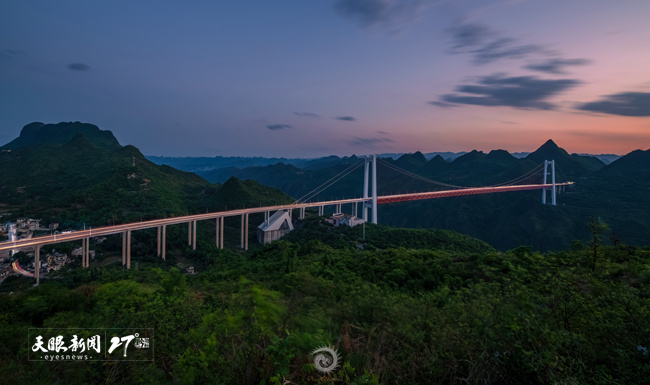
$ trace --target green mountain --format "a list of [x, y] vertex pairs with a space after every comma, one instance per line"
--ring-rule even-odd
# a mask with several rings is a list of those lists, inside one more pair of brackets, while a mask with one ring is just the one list
[[592, 217], [598, 217], [610, 226], [613, 233], [611, 237], [613, 242], [624, 242], [630, 244], [647, 244], [650, 230], [650, 150], [636, 150], [620, 158], [592, 174], [587, 178], [578, 180], [577, 188], [562, 197], [562, 205], [575, 217], [585, 218]]
[[[222, 209], [230, 199], [243, 200], [235, 191], [232, 196], [220, 191], [220, 185], [211, 184], [196, 174], [180, 171], [168, 166], [157, 165], [145, 158], [138, 149], [130, 145], [122, 147], [110, 131], [103, 131], [93, 125], [80, 123], [67, 123], [51, 124], [31, 123], [23, 129], [19, 138], [2, 147], [0, 154], [0, 200], [4, 205], [2, 209], [15, 215], [43, 216], [49, 221], [65, 222], [70, 221], [101, 225]], [[246, 183], [250, 205], [257, 205], [259, 201], [291, 201], [291, 198], [277, 191], [267, 192], [263, 186], [251, 181]]]
[[121, 147], [117, 140], [110, 131], [105, 130], [101, 130], [96, 126], [91, 124], [76, 122], [72, 122], [53, 124], [45, 124], [38, 122], [34, 122], [23, 127], [19, 137], [4, 146], [0, 147], [0, 150], [15, 150], [20, 148], [31, 147], [43, 144], [64, 144], [69, 142], [75, 136], [82, 133], [87, 139], [91, 143], [97, 147], [105, 149], [115, 149]]
[[215, 193], [204, 200], [204, 204], [209, 207], [214, 207], [219, 210], [236, 209], [247, 207], [255, 207], [288, 204], [293, 202], [293, 199], [279, 189], [267, 187], [255, 181], [251, 180], [242, 181], [235, 177], [232, 177], [222, 185]]
[[547, 142], [534, 152], [528, 155], [525, 159], [529, 159], [538, 164], [544, 162], [544, 160], [555, 160], [556, 172], [563, 173], [568, 177], [583, 177], [601, 168], [606, 165], [597, 158], [592, 156], [583, 156], [575, 154], [570, 155], [563, 149], [557, 146], [552, 140], [548, 140]]

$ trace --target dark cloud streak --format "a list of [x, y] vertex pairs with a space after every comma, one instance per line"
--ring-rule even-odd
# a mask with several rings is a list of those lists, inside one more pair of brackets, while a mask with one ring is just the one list
[[337, 13], [347, 18], [355, 19], [364, 27], [397, 21], [408, 21], [416, 17], [424, 5], [425, 0], [337, 0], [334, 5], [334, 8]]
[[385, 20], [388, 9], [388, 2], [381, 0], [338, 0], [335, 4], [335, 10], [341, 15], [359, 20], [362, 25], [367, 26], [374, 24], [383, 20]]
[[356, 121], [356, 118], [355, 118], [351, 116], [339, 116], [341, 117], [337, 117], [334, 119], [345, 121]]
[[304, 113], [294, 112], [295, 115], [303, 117], [315, 118], [319, 118], [320, 116], [314, 113], [307, 113], [309, 112]]
[[484, 25], [476, 23], [466, 23], [453, 27], [448, 30], [452, 38], [450, 53], [455, 54], [460, 54], [467, 53], [472, 55], [474, 64], [487, 64], [502, 59], [512, 59], [521, 58], [532, 54], [547, 53], [546, 49], [539, 45], [530, 44], [518, 45], [516, 39], [505, 37], [499, 37], [497, 32], [490, 28]]
[[91, 67], [87, 65], [82, 63], [72, 63], [68, 65], [68, 69], [75, 71], [88, 71], [90, 68]]
[[567, 72], [563, 69], [568, 66], [579, 66], [586, 65], [591, 63], [591, 61], [586, 59], [563, 59], [556, 58], [552, 59], [549, 59], [543, 62], [530, 64], [523, 67], [526, 69], [552, 74], [564, 74]]
[[291, 125], [283, 124], [276, 124], [272, 125], [267, 125], [266, 127], [270, 130], [279, 130], [287, 128], [292, 128], [292, 126]]
[[604, 96], [603, 99], [578, 105], [576, 108], [580, 110], [615, 115], [637, 117], [646, 117], [650, 116], [650, 93], [633, 92], [622, 93]]
[[541, 79], [529, 76], [511, 77], [504, 77], [500, 75], [482, 77], [477, 84], [457, 86], [456, 91], [464, 94], [448, 94], [440, 96], [440, 100], [428, 103], [441, 107], [450, 107], [449, 103], [488, 106], [506, 106], [523, 109], [553, 110], [555, 106], [545, 100], [580, 83], [577, 79]]
[[349, 143], [350, 145], [357, 146], [372, 148], [376, 147], [376, 145], [384, 143], [391, 143], [394, 141], [393, 140], [386, 138], [362, 138], [356, 137], [351, 141]]

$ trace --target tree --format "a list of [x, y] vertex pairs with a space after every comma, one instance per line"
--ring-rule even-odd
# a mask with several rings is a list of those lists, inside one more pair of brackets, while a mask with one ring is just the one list
[[589, 221], [587, 222], [587, 226], [592, 236], [592, 238], [590, 242], [590, 246], [593, 252], [592, 259], [592, 271], [596, 271], [595, 270], [597, 259], [597, 255], [598, 247], [602, 245], [602, 240], [601, 235], [609, 230], [609, 226], [599, 218], [591, 217]]

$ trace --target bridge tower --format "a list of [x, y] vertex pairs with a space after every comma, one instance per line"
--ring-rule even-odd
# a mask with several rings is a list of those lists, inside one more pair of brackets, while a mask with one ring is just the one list
[[[549, 174], [548, 170], [548, 166], [550, 165], [551, 171], [550, 176], [551, 174], [552, 188], [551, 193], [552, 205], [556, 205], [556, 186], [555, 169], [555, 165], [554, 160], [545, 160], [544, 165], [543, 184], [547, 184], [547, 177]], [[542, 189], [542, 204], [546, 204], [547, 189]]]
[[364, 175], [364, 184], [363, 197], [368, 199], [369, 195], [368, 187], [369, 189], [369, 174], [370, 164], [372, 164], [372, 199], [371, 203], [363, 202], [363, 206], [362, 217], [365, 221], [368, 221], [368, 208], [372, 208], [372, 223], [377, 224], [377, 184], [376, 161], [376, 154], [371, 156], [365, 156]]

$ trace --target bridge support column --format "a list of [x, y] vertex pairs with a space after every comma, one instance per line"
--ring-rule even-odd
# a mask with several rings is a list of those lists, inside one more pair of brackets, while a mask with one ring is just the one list
[[90, 261], [89, 254], [89, 238], [85, 238], [83, 239], [82, 240], [82, 267], [86, 268], [89, 267], [89, 259]]
[[164, 225], [162, 226], [161, 245], [161, 254], [162, 260], [165, 260], [166, 258], [166, 225]]
[[161, 226], [157, 227], [157, 255], [158, 257], [161, 256]]
[[122, 234], [122, 265], [124, 266], [126, 263], [126, 256], [127, 242], [126, 237], [127, 239], [127, 234], [128, 233], [124, 232]]
[[241, 248], [245, 250], [248, 250], [248, 219], [249, 215], [250, 214], [246, 213], [241, 215]]
[[376, 155], [373, 155], [372, 160], [372, 223], [376, 224], [378, 223], [377, 212], [377, 180], [376, 159]]
[[131, 230], [127, 230], [126, 235], [126, 268], [130, 270], [131, 260]]
[[367, 156], [365, 159], [364, 178], [364, 186], [363, 197], [368, 199], [369, 195], [368, 191], [369, 183], [369, 171], [370, 163], [372, 163], [372, 198], [370, 204], [364, 201], [363, 206], [363, 219], [368, 221], [368, 208], [371, 207], [372, 209], [372, 223], [377, 224], [377, 184], [376, 161], [376, 155], [372, 155], [372, 157]]
[[[368, 198], [369, 176], [369, 162], [367, 157], [365, 158], [364, 169], [364, 181], [363, 194], [363, 198]], [[368, 209], [367, 202], [363, 201], [365, 202], [362, 202], [362, 217], [366, 222], [368, 219]]]
[[192, 245], [192, 222], [188, 222], [188, 245]]
[[215, 218], [215, 242], [217, 249], [219, 246], [219, 228], [220, 220], [218, 216], [217, 218]]
[[554, 160], [551, 160], [552, 176], [552, 183], [553, 187], [552, 194], [552, 205], [556, 206], [556, 187], [555, 168], [555, 164]]
[[336, 205], [336, 213], [340, 213], [342, 212], [341, 205], [340, 203]]
[[319, 216], [323, 216], [324, 214], [324, 206], [318, 206], [318, 214]]
[[196, 250], [196, 235], [197, 223], [198, 222], [194, 221], [192, 223], [192, 250]]
[[[549, 174], [548, 171], [548, 166], [551, 165], [551, 178], [552, 182], [551, 199], [551, 204], [556, 206], [556, 198], [557, 192], [556, 188], [555, 171], [555, 165], [554, 160], [549, 161], [545, 159], [544, 167], [543, 184], [547, 184], [547, 178]], [[542, 193], [543, 193], [542, 198], [542, 204], [546, 204], [546, 200], [547, 190], [543, 188]]]
[[223, 249], [224, 247], [224, 216], [220, 217], [220, 249]]
[[305, 207], [301, 207], [299, 213], [299, 218], [300, 220], [304, 220], [305, 216]]
[[41, 245], [36, 245], [35, 247], [34, 262], [35, 271], [34, 275], [36, 280], [36, 282], [35, 286], [38, 286], [40, 282], [40, 253]]
[[86, 244], [87, 238], [83, 238], [82, 241], [81, 249], [82, 263], [82, 267], [85, 268], [86, 266]]

